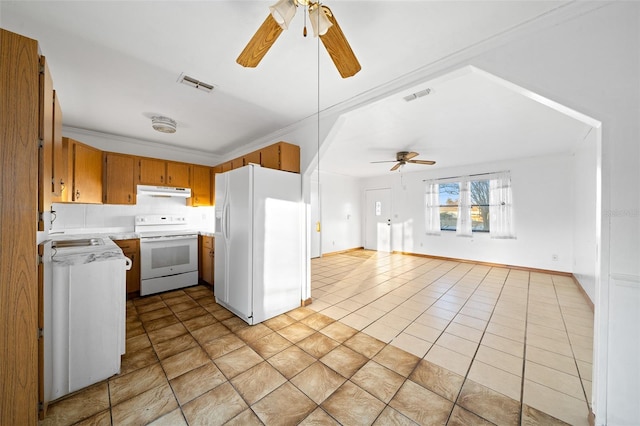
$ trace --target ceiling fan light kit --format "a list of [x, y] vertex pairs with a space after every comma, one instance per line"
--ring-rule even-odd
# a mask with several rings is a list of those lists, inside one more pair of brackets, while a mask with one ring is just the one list
[[293, 0], [280, 0], [273, 5], [269, 7], [271, 14], [275, 20], [281, 28], [286, 30], [295, 15], [297, 6], [294, 4]]
[[314, 37], [324, 36], [333, 24], [328, 17], [328, 13], [326, 8], [315, 3], [309, 7], [309, 16], [311, 24], [313, 29]]
[[176, 133], [177, 125], [176, 121], [168, 117], [162, 116], [154, 116], [150, 119], [152, 120], [152, 125], [153, 129], [159, 132], [164, 133]]
[[[296, 12], [298, 6], [306, 7], [313, 30], [315, 36], [320, 38], [342, 78], [351, 77], [361, 70], [361, 66], [330, 9], [322, 4], [308, 0], [279, 0], [270, 7], [270, 13], [243, 50], [237, 59], [237, 63], [245, 67], [256, 67], [280, 35], [282, 31], [288, 28]], [[306, 37], [306, 25], [303, 33]]]

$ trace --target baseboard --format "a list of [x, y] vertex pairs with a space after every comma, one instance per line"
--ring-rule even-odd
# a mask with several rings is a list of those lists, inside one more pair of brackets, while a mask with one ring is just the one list
[[573, 278], [573, 274], [569, 272], [565, 272], [543, 269], [512, 265], [479, 261], [447, 257], [437, 256], [407, 252], [394, 251], [393, 253], [422, 257], [440, 260], [451, 261], [462, 263], [470, 263], [493, 267], [506, 268], [525, 271], [551, 274], [569, 277]]
[[353, 248], [339, 251], [324, 253], [320, 256], [322, 257], [327, 256], [331, 256], [336, 255], [343, 254], [364, 249], [364, 247], [355, 247], [357, 248]]
[[572, 274], [573, 281], [574, 281], [582, 294], [585, 300], [588, 304], [590, 307], [592, 312], [595, 312], [595, 308], [593, 303], [588, 295], [582, 286], [577, 278]]
[[305, 307], [311, 304], [312, 304], [312, 299], [311, 297], [304, 300], [301, 300], [301, 307]]

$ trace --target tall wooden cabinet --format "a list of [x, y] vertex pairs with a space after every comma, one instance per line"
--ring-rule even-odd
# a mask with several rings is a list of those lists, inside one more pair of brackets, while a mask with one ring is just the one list
[[37, 41], [0, 29], [0, 165], [2, 176], [0, 180], [0, 245], [3, 249], [0, 258], [0, 324], [0, 411], [3, 424], [38, 424], [38, 312], [39, 298], [38, 291], [36, 234], [38, 217], [39, 115], [39, 73], [40, 67]]

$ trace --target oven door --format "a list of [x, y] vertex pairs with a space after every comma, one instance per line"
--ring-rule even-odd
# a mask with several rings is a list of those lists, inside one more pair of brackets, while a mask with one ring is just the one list
[[184, 235], [180, 236], [172, 236], [140, 238], [141, 270], [141, 279], [149, 279], [191, 272], [198, 270], [198, 258], [197, 235]]

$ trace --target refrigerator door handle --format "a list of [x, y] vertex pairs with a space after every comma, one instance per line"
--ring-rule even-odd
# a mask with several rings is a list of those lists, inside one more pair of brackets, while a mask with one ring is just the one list
[[229, 240], [230, 236], [229, 221], [229, 205], [230, 204], [226, 203], [223, 208], [223, 235], [225, 239], [225, 240]]

